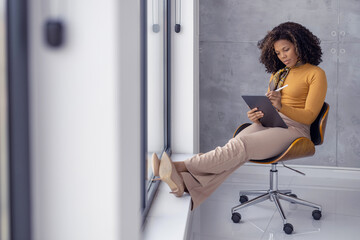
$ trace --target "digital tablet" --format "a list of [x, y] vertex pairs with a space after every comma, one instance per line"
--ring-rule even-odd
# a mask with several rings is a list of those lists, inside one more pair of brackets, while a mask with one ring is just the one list
[[255, 96], [243, 95], [242, 97], [247, 104], [250, 108], [250, 109], [257, 108], [264, 113], [264, 117], [260, 118], [259, 120], [261, 124], [265, 127], [277, 127], [288, 128], [288, 127], [283, 120], [276, 109], [273, 106], [270, 100], [265, 96]]

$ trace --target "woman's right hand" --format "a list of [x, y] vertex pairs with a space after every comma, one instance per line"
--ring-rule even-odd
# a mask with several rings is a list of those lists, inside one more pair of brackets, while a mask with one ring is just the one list
[[247, 114], [248, 118], [254, 123], [260, 123], [259, 120], [261, 118], [265, 115], [264, 114], [256, 108], [254, 108], [247, 112]]

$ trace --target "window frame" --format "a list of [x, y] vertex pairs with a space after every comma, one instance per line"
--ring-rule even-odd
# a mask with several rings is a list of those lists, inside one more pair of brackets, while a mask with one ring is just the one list
[[28, 57], [28, 6], [27, 1], [19, 0], [6, 0], [6, 13], [7, 17], [6, 22], [7, 51], [6, 51], [8, 94], [8, 137], [9, 184], [10, 218], [10, 235], [13, 240], [32, 240], [31, 217], [31, 179], [30, 170], [31, 165], [30, 152], [30, 143], [29, 138], [30, 134], [29, 125], [29, 97], [28, 93], [29, 77], [28, 71], [29, 66]]
[[[142, 223], [144, 223], [160, 183], [159, 181], [152, 181], [155, 176], [154, 175], [146, 182], [147, 173], [146, 168], [148, 159], [147, 158], [148, 151], [147, 146], [147, 104], [147, 49], [147, 6], [148, 8], [147, 0], [141, 0], [141, 44], [141, 97], [142, 95], [141, 104], [141, 149], [142, 153], [141, 166], [141, 199], [142, 219]], [[163, 138], [164, 144], [163, 143], [164, 148], [161, 153], [161, 156], [165, 151], [169, 156], [172, 153], [171, 148], [171, 56], [171, 11], [171, 0], [164, 0], [164, 22], [166, 25], [164, 28], [164, 47], [163, 60], [165, 66], [164, 69], [164, 92], [163, 99], [164, 104], [163, 108], [164, 112], [164, 134]]]

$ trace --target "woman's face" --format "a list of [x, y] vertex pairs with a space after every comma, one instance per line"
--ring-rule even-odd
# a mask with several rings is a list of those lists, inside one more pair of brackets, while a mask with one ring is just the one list
[[275, 53], [276, 53], [280, 61], [281, 61], [288, 67], [294, 67], [298, 60], [298, 56], [296, 52], [295, 45], [291, 42], [287, 40], [282, 39], [277, 41], [274, 44]]

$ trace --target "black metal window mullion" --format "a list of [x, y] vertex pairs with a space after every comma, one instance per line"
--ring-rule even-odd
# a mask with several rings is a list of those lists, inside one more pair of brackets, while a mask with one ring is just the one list
[[166, 39], [166, 45], [165, 49], [166, 53], [166, 67], [165, 90], [165, 104], [164, 108], [165, 114], [164, 113], [165, 119], [164, 118], [165, 126], [165, 132], [164, 136], [165, 142], [164, 147], [165, 145], [165, 151], [171, 155], [171, 76], [172, 70], [171, 72], [172, 60], [171, 62], [172, 55], [171, 46], [172, 46], [171, 42], [172, 38], [171, 36], [172, 31], [171, 14], [171, 0], [167, 0], [167, 7], [166, 12], [167, 10], [166, 19], [166, 35], [165, 33]]
[[9, 162], [10, 202], [10, 234], [12, 240], [31, 240], [31, 199], [30, 166], [29, 129], [29, 112], [28, 77], [28, 40], [27, 15], [28, 5], [26, 0], [7, 0], [7, 59], [9, 118]]
[[140, 48], [141, 56], [141, 88], [141, 114], [140, 112], [141, 120], [141, 157], [142, 155], [141, 162], [141, 190], [140, 188], [141, 194], [141, 209], [145, 210], [146, 206], [147, 191], [146, 186], [146, 177], [147, 173], [146, 169], [147, 149], [147, 27], [146, 29], [147, 23], [147, 0], [141, 0], [141, 4], [140, 9], [141, 12], [140, 17], [141, 17], [140, 21], [141, 31], [140, 35], [141, 37], [141, 44]]

